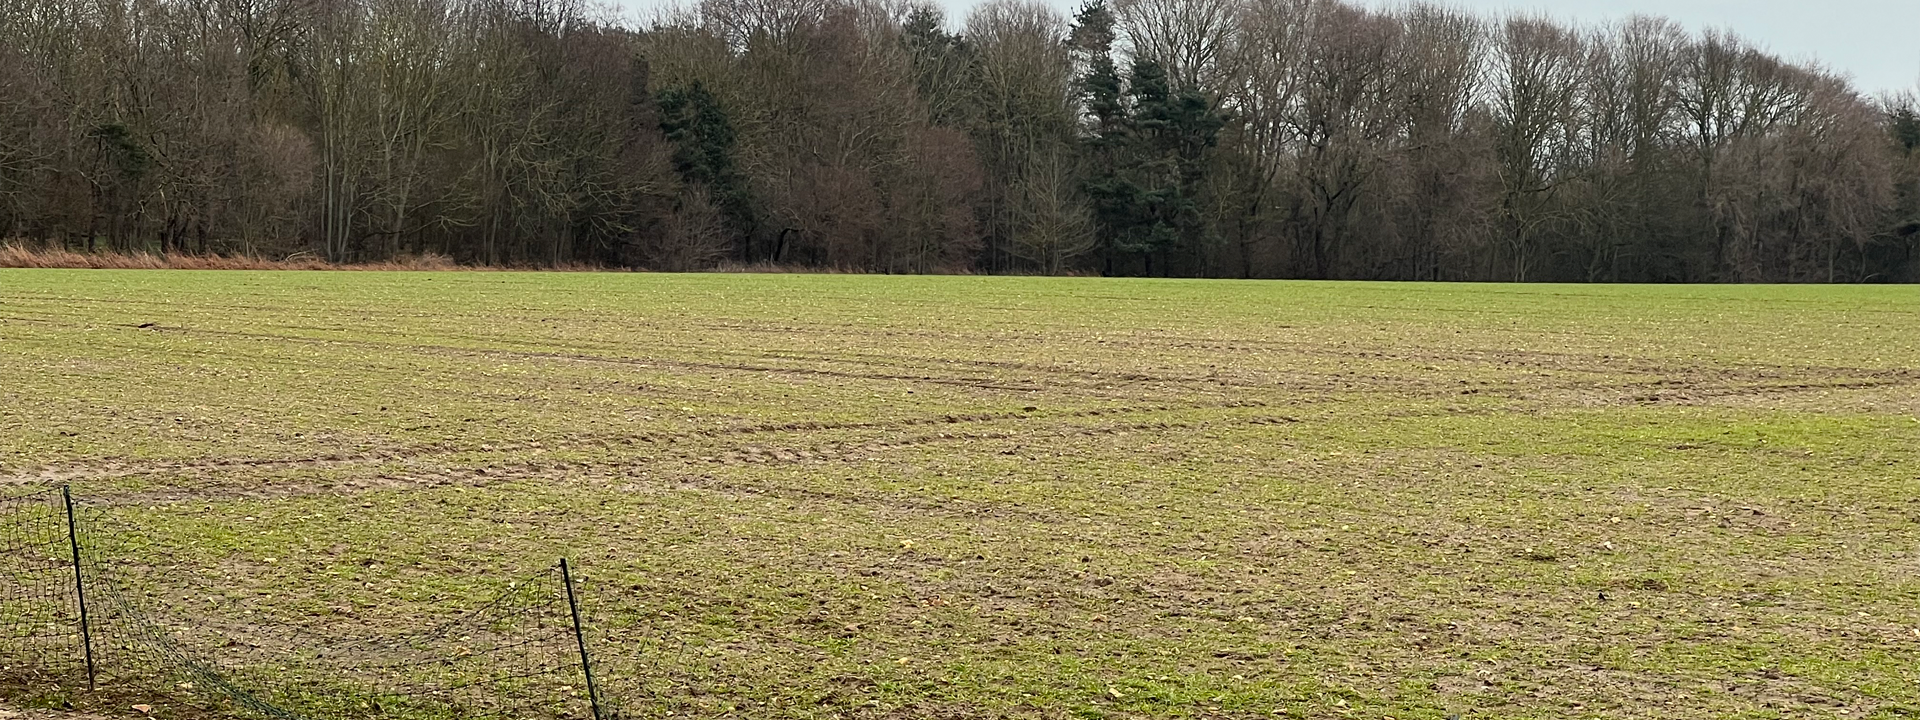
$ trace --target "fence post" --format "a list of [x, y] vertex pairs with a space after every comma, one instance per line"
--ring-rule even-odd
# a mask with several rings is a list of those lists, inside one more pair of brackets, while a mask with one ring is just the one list
[[573, 627], [594, 719], [602, 720], [602, 710], [589, 654], [586, 645], [575, 591], [568, 560], [563, 557], [560, 561], [561, 568], [572, 620]]
[[90, 692], [96, 690], [96, 667], [90, 632], [90, 618], [84, 590], [81, 555], [73, 501], [70, 486], [62, 486], [62, 494], [65, 508], [73, 566], [75, 587], [80, 615], [80, 625], [86, 662]]

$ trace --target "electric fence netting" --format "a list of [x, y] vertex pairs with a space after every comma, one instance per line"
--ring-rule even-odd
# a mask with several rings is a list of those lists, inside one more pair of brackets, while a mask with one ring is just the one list
[[547, 570], [512, 582], [492, 601], [426, 630], [401, 634], [334, 634], [249, 613], [249, 625], [243, 628], [212, 621], [174, 593], [154, 591], [151, 568], [140, 566], [140, 535], [102, 509], [79, 503], [62, 489], [0, 499], [0, 678], [17, 692], [76, 687], [194, 697], [219, 711], [283, 720], [350, 718], [452, 719], [456, 718], [605, 719], [619, 716], [597, 685], [572, 569], [565, 560]]
[[0, 584], [0, 661], [0, 672], [4, 672], [4, 682], [19, 689], [85, 682], [87, 674], [73, 547], [62, 493], [50, 491], [0, 499]]

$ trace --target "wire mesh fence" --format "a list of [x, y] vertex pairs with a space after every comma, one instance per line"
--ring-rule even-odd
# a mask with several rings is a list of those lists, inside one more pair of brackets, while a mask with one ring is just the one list
[[0, 585], [0, 661], [8, 684], [31, 686], [85, 680], [86, 669], [71, 535], [62, 492], [50, 491], [0, 499]]
[[263, 619], [248, 631], [273, 643], [238, 642], [217, 627], [152, 596], [125, 539], [132, 534], [98, 509], [77, 502], [64, 488], [0, 499], [0, 679], [12, 684], [39, 687], [96, 687], [195, 697], [223, 712], [284, 720], [318, 720], [322, 718], [493, 718], [578, 720], [618, 718], [616, 710], [595, 684], [589, 643], [567, 561], [509, 583], [493, 601], [435, 627], [413, 633], [327, 636]]

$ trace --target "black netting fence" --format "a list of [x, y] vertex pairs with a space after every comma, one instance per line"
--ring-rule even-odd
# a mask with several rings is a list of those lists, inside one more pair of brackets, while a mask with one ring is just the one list
[[451, 621], [423, 631], [397, 635], [323, 633], [262, 619], [258, 627], [240, 629], [217, 626], [158, 597], [123, 540], [131, 534], [99, 510], [74, 501], [64, 488], [0, 499], [0, 680], [27, 694], [82, 687], [192, 699], [216, 712], [289, 720], [348, 718], [481, 718], [605, 720], [619, 715], [594, 680], [589, 641], [567, 561], [505, 585], [498, 598]]
[[4, 682], [34, 688], [85, 679], [86, 667], [76, 580], [75, 560], [62, 493], [55, 491], [0, 499], [0, 584], [0, 668], [4, 668]]

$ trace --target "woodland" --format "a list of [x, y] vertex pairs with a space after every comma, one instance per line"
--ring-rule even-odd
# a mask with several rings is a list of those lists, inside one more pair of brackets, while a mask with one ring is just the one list
[[1783, 59], [1725, 30], [1694, 30], [1655, 16], [1584, 26], [1536, 15], [1480, 16], [1435, 4], [1376, 9], [1334, 0], [1094, 0], [1069, 13], [1032, 0], [990, 0], [959, 18], [918, 0], [702, 0], [635, 20], [573, 0], [0, 0], [0, 239], [70, 251], [306, 258], [353, 264], [439, 254], [470, 265], [637, 267], [665, 271], [762, 267], [881, 273], [999, 273], [1324, 279], [1615, 282], [1906, 282], [1920, 280], [1920, 102], [1913, 93], [1866, 94], [1833, 69]]

